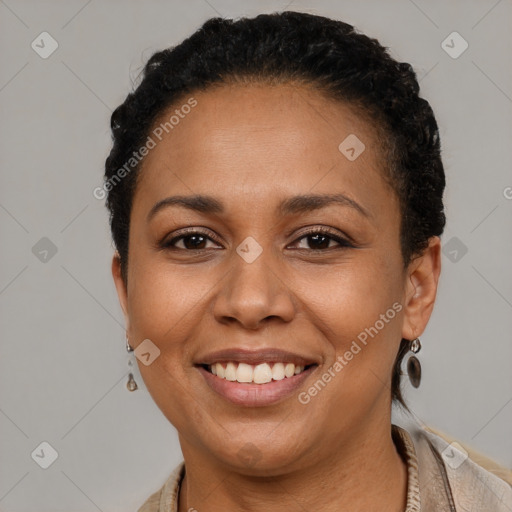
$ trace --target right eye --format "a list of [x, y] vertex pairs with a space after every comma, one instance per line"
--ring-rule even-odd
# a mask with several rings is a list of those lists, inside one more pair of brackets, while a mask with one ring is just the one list
[[[199, 251], [206, 250], [210, 247], [205, 247], [208, 241], [214, 242], [214, 240], [201, 231], [194, 230], [190, 230], [186, 232], [174, 237], [171, 239], [162, 243], [162, 248], [170, 250], [188, 250]], [[181, 247], [177, 244], [182, 243]]]

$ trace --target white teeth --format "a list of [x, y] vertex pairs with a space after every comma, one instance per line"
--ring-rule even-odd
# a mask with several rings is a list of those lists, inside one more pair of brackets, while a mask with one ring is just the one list
[[211, 366], [214, 366], [216, 369], [216, 375], [221, 378], [225, 378], [225, 369], [222, 365], [221, 363], [215, 363], [217, 364]]
[[281, 380], [285, 378], [284, 364], [282, 363], [276, 363], [273, 365], [272, 372], [272, 378], [275, 380]]
[[232, 362], [228, 362], [226, 368], [225, 375], [225, 379], [229, 381], [235, 381], [236, 379], [236, 367], [234, 363]]
[[295, 373], [295, 365], [291, 363], [287, 363], [284, 370], [285, 374], [285, 376], [289, 378], [290, 377], [292, 377]]
[[244, 363], [239, 363], [238, 367], [236, 371], [236, 380], [241, 383], [249, 383], [253, 381], [253, 370], [252, 366]]
[[217, 363], [212, 364], [209, 368], [212, 374], [220, 378], [230, 381], [236, 381], [242, 383], [250, 383], [263, 384], [273, 381], [277, 381], [292, 377], [303, 372], [305, 368], [304, 366], [296, 366], [292, 363], [285, 363], [279, 362], [272, 364], [264, 363], [256, 365], [251, 365], [246, 363], [228, 362], [227, 364]]
[[267, 363], [263, 363], [256, 366], [254, 370], [254, 375], [253, 379], [254, 383], [259, 384], [269, 383], [272, 379], [272, 371], [270, 367]]

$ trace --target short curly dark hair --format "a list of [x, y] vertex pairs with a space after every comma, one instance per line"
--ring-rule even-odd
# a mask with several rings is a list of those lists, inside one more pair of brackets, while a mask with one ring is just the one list
[[[128, 248], [131, 207], [140, 165], [136, 160], [126, 173], [126, 162], [132, 162], [134, 152], [144, 144], [154, 124], [163, 113], [185, 95], [228, 83], [297, 83], [311, 86], [334, 99], [347, 103], [372, 122], [379, 132], [385, 161], [383, 172], [397, 195], [401, 210], [400, 242], [404, 266], [425, 249], [431, 237], [442, 235], [445, 223], [443, 196], [445, 182], [437, 123], [429, 103], [419, 96], [419, 86], [415, 73], [410, 64], [395, 61], [378, 41], [360, 33], [351, 25], [321, 16], [290, 11], [235, 20], [218, 18], [209, 19], [195, 33], [178, 45], [153, 54], [145, 65], [140, 83], [115, 110], [111, 117], [113, 146], [105, 164], [104, 190], [108, 192], [106, 204], [110, 212], [110, 225], [115, 246], [120, 255], [123, 278], [127, 280]], [[411, 341], [402, 339], [392, 374], [392, 399], [407, 409], [400, 387], [401, 363]]]

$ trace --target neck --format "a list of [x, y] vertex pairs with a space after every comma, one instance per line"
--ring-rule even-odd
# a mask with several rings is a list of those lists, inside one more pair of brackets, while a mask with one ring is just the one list
[[179, 495], [179, 512], [197, 511], [212, 512], [231, 510], [282, 512], [283, 508], [340, 512], [358, 510], [378, 510], [382, 512], [401, 512], [405, 510], [407, 490], [407, 469], [394, 444], [391, 435], [391, 426], [389, 422], [370, 435], [360, 429], [346, 442], [334, 449], [330, 447], [329, 456], [317, 458], [315, 462], [303, 467], [299, 470], [273, 477], [258, 477], [242, 475], [210, 461], [182, 445], [185, 458], [186, 472]]

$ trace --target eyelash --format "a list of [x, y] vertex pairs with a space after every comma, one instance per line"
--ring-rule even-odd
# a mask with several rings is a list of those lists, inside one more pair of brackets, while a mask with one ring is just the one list
[[[355, 248], [354, 244], [346, 238], [334, 233], [327, 229], [317, 228], [310, 228], [302, 233], [301, 236], [293, 242], [297, 242], [312, 235], [321, 235], [326, 236], [330, 239], [338, 243], [339, 247], [329, 247], [325, 249], [294, 249], [297, 250], [305, 250], [316, 253], [323, 252], [334, 249]], [[177, 248], [173, 245], [178, 241], [191, 236], [198, 235], [202, 236], [216, 243], [220, 243], [205, 232], [195, 229], [197, 228], [192, 228], [184, 232], [168, 241], [163, 240], [159, 245], [162, 249], [195, 252], [207, 251], [209, 249], [189, 249]]]

